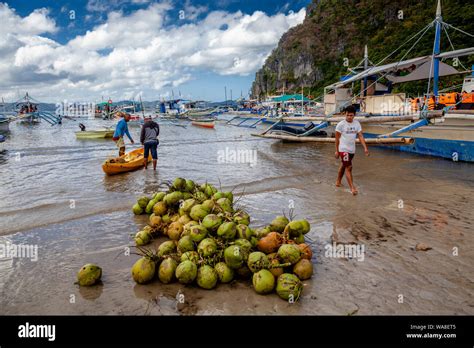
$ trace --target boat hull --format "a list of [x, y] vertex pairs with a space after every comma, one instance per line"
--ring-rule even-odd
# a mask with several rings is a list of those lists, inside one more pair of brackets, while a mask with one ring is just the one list
[[[104, 173], [108, 175], [114, 175], [132, 171], [139, 169], [144, 167], [144, 148], [139, 148], [128, 153], [124, 155], [114, 159], [105, 161], [102, 166]], [[148, 158], [148, 162], [152, 161], [151, 153]], [[121, 160], [126, 162], [120, 162]]]
[[206, 122], [192, 121], [191, 124], [198, 127], [207, 128], [213, 128], [215, 127], [215, 123], [213, 122]]
[[98, 130], [96, 131], [81, 131], [75, 132], [77, 140], [78, 139], [99, 139], [112, 138], [115, 131], [111, 130]]

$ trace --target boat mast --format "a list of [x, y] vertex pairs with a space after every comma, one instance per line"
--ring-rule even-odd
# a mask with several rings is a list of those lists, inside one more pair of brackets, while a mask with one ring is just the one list
[[433, 75], [434, 73], [433, 86], [433, 93], [435, 97], [438, 96], [439, 69], [439, 58], [436, 57], [439, 55], [440, 51], [441, 25], [442, 26], [441, 4], [441, 0], [438, 0], [436, 15], [435, 39], [434, 43], [433, 58], [434, 59], [433, 64], [434, 68]]
[[[367, 71], [368, 67], [369, 58], [368, 57], [368, 49], [367, 45], [365, 45], [364, 54], [364, 71]], [[368, 77], [366, 76], [364, 77], [363, 88], [363, 95], [364, 97], [367, 96], [367, 87]]]

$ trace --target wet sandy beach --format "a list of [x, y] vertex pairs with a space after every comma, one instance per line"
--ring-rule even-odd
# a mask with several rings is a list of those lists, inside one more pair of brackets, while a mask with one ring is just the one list
[[[74, 139], [75, 123], [69, 120], [60, 129], [42, 125], [37, 130], [12, 124], [10, 152], [0, 154], [0, 174], [2, 179], [0, 211], [0, 243], [38, 245], [38, 261], [25, 258], [0, 258], [0, 314], [130, 314], [134, 315], [217, 314], [328, 314], [345, 315], [376, 314], [474, 314], [474, 237], [473, 233], [474, 173], [472, 165], [373, 148], [368, 159], [358, 152], [354, 161], [354, 177], [360, 193], [354, 198], [346, 188], [334, 188], [338, 163], [333, 157], [333, 146], [313, 144], [288, 144], [251, 137], [249, 130], [219, 124], [212, 130], [163, 125], [158, 173], [140, 171], [115, 177], [105, 177], [100, 168], [102, 161], [116, 152], [112, 142], [100, 141], [81, 142]], [[208, 181], [242, 194], [240, 203], [251, 215], [253, 228], [264, 225], [294, 204], [296, 216], [310, 221], [313, 230], [305, 237], [313, 248], [315, 272], [312, 279], [304, 282], [305, 288], [299, 302], [290, 305], [275, 294], [263, 296], [254, 293], [250, 283], [234, 282], [211, 291], [175, 284], [165, 285], [157, 281], [149, 285], [135, 285], [129, 271], [138, 256], [125, 254], [126, 247], [132, 245], [131, 236], [146, 224], [146, 217], [134, 217], [130, 208], [138, 194], [156, 192], [159, 183], [181, 175], [199, 182]], [[103, 267], [103, 285], [81, 289], [74, 283], [77, 270], [90, 261]], [[256, 165], [217, 162], [217, 151], [227, 149], [256, 150]], [[364, 260], [328, 257], [326, 250], [332, 243], [364, 246]], [[420, 242], [430, 250], [415, 250]], [[138, 140], [138, 128], [132, 129], [132, 133]], [[178, 294], [184, 294], [184, 302], [180, 303]]]

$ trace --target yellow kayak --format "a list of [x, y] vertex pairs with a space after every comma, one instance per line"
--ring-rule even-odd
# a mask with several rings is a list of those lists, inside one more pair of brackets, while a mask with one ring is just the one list
[[[102, 166], [103, 171], [108, 175], [113, 175], [131, 171], [139, 169], [144, 166], [144, 148], [139, 148], [123, 155], [119, 157], [105, 161]], [[151, 153], [148, 158], [148, 162], [152, 161]]]

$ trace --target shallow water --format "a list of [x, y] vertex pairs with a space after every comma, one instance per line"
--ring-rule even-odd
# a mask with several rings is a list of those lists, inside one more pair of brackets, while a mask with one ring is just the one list
[[[354, 175], [360, 194], [354, 198], [345, 188], [334, 188], [338, 163], [333, 157], [333, 145], [289, 144], [252, 137], [253, 130], [228, 126], [219, 121], [215, 130], [192, 127], [184, 128], [163, 124], [160, 139], [158, 172], [142, 170], [113, 177], [103, 175], [100, 163], [117, 153], [112, 140], [75, 140], [78, 121], [66, 120], [62, 126], [11, 124], [8, 136], [8, 151], [0, 154], [1, 195], [0, 208], [0, 243], [38, 245], [38, 261], [13, 257], [0, 259], [0, 314], [351, 314], [474, 314], [474, 254], [473, 217], [474, 173], [472, 165], [375, 148], [368, 159], [358, 152], [354, 161]], [[135, 285], [130, 276], [130, 269], [137, 255], [125, 256], [124, 249], [131, 244], [130, 236], [144, 226], [146, 218], [133, 216], [129, 209], [138, 195], [155, 192], [159, 184], [180, 175], [201, 182], [207, 181], [242, 194], [239, 204], [251, 214], [253, 226], [264, 225], [292, 205], [297, 218], [308, 218], [313, 228], [306, 236], [313, 249], [315, 272], [311, 280], [306, 281], [302, 298], [295, 304], [286, 303], [275, 295], [259, 296], [244, 282], [220, 286], [212, 292], [177, 284], [163, 285], [158, 282], [145, 286]], [[103, 285], [90, 288], [81, 288], [73, 284], [77, 270], [88, 261], [99, 264], [104, 270]], [[327, 257], [325, 247], [332, 242], [357, 243], [365, 247], [364, 260]], [[251, 150], [256, 152], [256, 163], [222, 163], [217, 156], [226, 149], [230, 151]], [[111, 125], [110, 121], [83, 121], [91, 129]], [[427, 251], [414, 250], [418, 242], [433, 248]], [[134, 139], [138, 140], [139, 128], [130, 127]], [[178, 292], [184, 294], [185, 303], [175, 300]]]

